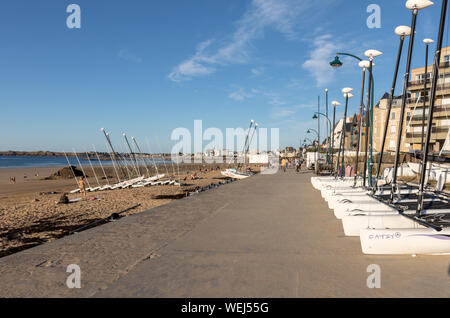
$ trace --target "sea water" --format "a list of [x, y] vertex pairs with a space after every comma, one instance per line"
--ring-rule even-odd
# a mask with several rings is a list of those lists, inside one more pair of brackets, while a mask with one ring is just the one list
[[[33, 167], [63, 167], [69, 165], [65, 157], [56, 157], [34, 156], [0, 156], [0, 168], [20, 168]], [[69, 161], [71, 165], [75, 166], [79, 166], [78, 160], [74, 157], [68, 157]], [[85, 157], [80, 157], [79, 160], [83, 166], [89, 166], [89, 162]], [[112, 166], [112, 161], [108, 160], [102, 160], [102, 165], [107, 166]], [[91, 158], [91, 162], [93, 166], [100, 166], [100, 162]], [[158, 165], [165, 163], [159, 159], [154, 159], [155, 163]], [[153, 160], [149, 158], [146, 159], [148, 165], [153, 165]], [[142, 165], [145, 164], [140, 160], [137, 161]], [[166, 164], [171, 163], [166, 161]]]

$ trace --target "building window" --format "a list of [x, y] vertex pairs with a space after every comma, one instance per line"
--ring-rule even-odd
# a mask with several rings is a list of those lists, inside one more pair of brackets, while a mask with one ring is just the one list
[[396, 119], [396, 113], [394, 113], [396, 112], [392, 113], [391, 119], [394, 120]]
[[396, 129], [397, 129], [396, 125], [392, 125], [390, 130], [391, 134], [395, 134], [396, 133]]
[[395, 148], [395, 141], [393, 140], [391, 141], [390, 142], [390, 148], [393, 149]]

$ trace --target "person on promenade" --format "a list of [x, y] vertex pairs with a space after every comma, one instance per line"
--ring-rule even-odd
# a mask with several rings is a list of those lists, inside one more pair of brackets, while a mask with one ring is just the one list
[[296, 159], [295, 162], [296, 168], [296, 172], [299, 173], [301, 168], [301, 164], [299, 159]]
[[83, 176], [78, 180], [79, 190], [80, 188], [80, 192], [85, 198], [86, 196], [86, 184], [85, 177]]
[[286, 159], [282, 159], [281, 165], [284, 172], [286, 172], [286, 167], [287, 163]]

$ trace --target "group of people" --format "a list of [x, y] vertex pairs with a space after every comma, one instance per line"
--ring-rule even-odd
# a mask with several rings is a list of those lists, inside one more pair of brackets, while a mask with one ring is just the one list
[[[16, 182], [16, 178], [15, 176], [11, 176], [10, 178], [9, 176], [9, 183], [11, 184], [15, 184]], [[35, 174], [36, 179], [37, 178], [39, 177], [39, 173], [37, 171]], [[27, 174], [24, 174], [23, 179], [28, 179], [28, 178]]]
[[280, 157], [280, 164], [283, 171], [286, 172], [288, 168], [295, 168], [297, 173], [299, 173], [305, 160], [296, 158], [294, 160], [293, 158], [287, 159], [285, 158], [281, 159]]

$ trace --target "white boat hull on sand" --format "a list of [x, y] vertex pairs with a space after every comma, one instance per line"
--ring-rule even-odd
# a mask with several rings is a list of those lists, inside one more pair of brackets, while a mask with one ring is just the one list
[[229, 170], [221, 171], [221, 174], [224, 176], [235, 179], [244, 179], [249, 177], [249, 175], [239, 174], [241, 173], [233, 172], [230, 168]]
[[374, 203], [358, 204], [337, 204], [334, 209], [334, 214], [337, 219], [342, 219], [342, 218], [351, 214], [363, 213], [376, 212], [392, 212], [390, 213], [396, 212], [397, 214], [397, 210], [379, 202]]
[[[356, 185], [355, 184], [354, 179], [350, 180], [335, 180], [334, 182], [322, 183], [318, 184], [317, 190], [321, 191], [328, 190], [332, 190], [346, 188], [351, 188]], [[357, 188], [358, 187], [362, 185], [362, 183], [359, 179], [356, 183]]]
[[330, 176], [326, 177], [311, 177], [311, 182], [313, 186], [315, 189], [319, 189], [320, 187], [325, 185], [330, 184], [337, 182], [348, 181], [352, 181], [355, 179], [353, 178], [347, 177], [343, 179], [337, 179], [333, 176]]
[[363, 229], [390, 229], [394, 228], [397, 229], [420, 228], [426, 228], [410, 219], [405, 217], [398, 214], [384, 215], [376, 215], [375, 213], [371, 215], [353, 215], [345, 216], [342, 220], [343, 229], [346, 236], [360, 236], [360, 231]]
[[[424, 228], [424, 227], [410, 219], [401, 215], [396, 212], [391, 213], [389, 212], [385, 213], [381, 212], [370, 212], [365, 214], [357, 213], [343, 217], [342, 220], [345, 236], [359, 236], [361, 229], [387, 229], [398, 228], [396, 229], [405, 228]], [[443, 214], [450, 214], [450, 209], [442, 209], [436, 210], [428, 210], [424, 211], [424, 215]], [[403, 213], [414, 216], [416, 211], [411, 210]]]
[[[366, 200], [364, 199], [368, 198], [371, 199], [374, 199], [368, 195], [371, 192], [366, 191], [362, 192], [355, 192], [337, 193], [332, 196], [329, 196], [327, 201], [330, 209], [334, 209], [337, 203], [342, 203], [346, 201], [356, 201], [354, 202]], [[399, 191], [402, 194], [411, 194], [415, 192], [417, 192], [417, 190], [407, 189]], [[376, 195], [383, 195], [390, 194], [390, 190], [382, 190], [384, 191], [377, 192]]]
[[[347, 215], [356, 214], [363, 214], [369, 212], [387, 211], [391, 211], [396, 212], [397, 210], [375, 199], [371, 198], [374, 201], [369, 201], [350, 203], [339, 203], [335, 205], [334, 209], [334, 213], [337, 219], [341, 219]], [[403, 200], [397, 203], [397, 205], [408, 204], [406, 203], [417, 202], [417, 200], [412, 199], [410, 200]], [[435, 200], [429, 199], [425, 199], [424, 202], [430, 202]]]
[[450, 254], [450, 229], [445, 229], [439, 232], [428, 228], [422, 229], [364, 229], [360, 231], [360, 235], [361, 247], [364, 254], [378, 255], [433, 254]]

